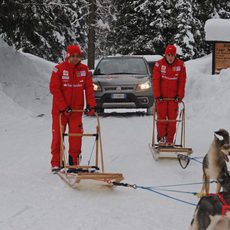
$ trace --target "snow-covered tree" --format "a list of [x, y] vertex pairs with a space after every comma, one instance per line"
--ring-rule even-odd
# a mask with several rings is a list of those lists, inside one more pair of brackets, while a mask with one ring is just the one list
[[193, 4], [192, 0], [183, 1], [181, 0], [179, 1], [175, 1], [175, 5], [174, 12], [175, 10], [176, 20], [177, 30], [174, 36], [173, 42], [179, 47], [179, 54], [185, 58], [189, 58], [194, 56], [195, 54], [195, 49], [194, 51], [195, 46], [194, 33], [193, 29], [194, 29], [195, 20], [193, 16], [193, 9], [192, 4]]
[[1, 35], [9, 44], [13, 44], [17, 49], [21, 49], [27, 52], [30, 52], [53, 61], [57, 61], [64, 56], [63, 52], [67, 44], [72, 43], [79, 43], [85, 51], [85, 39], [86, 35], [85, 30], [85, 22], [84, 17], [85, 11], [82, 1], [66, 0], [62, 1], [34, 0], [27, 2], [20, 0], [14, 1], [8, 0], [10, 1], [3, 1], [0, 8], [0, 31]]
[[113, 5], [113, 0], [97, 0], [97, 7], [96, 26], [96, 57], [104, 56], [109, 54], [110, 53], [109, 40], [109, 36], [111, 32], [112, 28], [112, 26], [111, 28], [113, 22], [116, 18], [116, 8], [114, 4]]
[[207, 19], [215, 17], [218, 18], [230, 18], [230, 0], [137, 0], [133, 1], [129, 0], [96, 0], [95, 23], [89, 25], [93, 27], [95, 35], [92, 41], [95, 45], [95, 50], [88, 50], [89, 18], [90, 0], [32, 0], [28, 1], [20, 0], [0, 0], [0, 35], [7, 43], [25, 51], [35, 54], [53, 61], [57, 61], [64, 57], [64, 52], [67, 45], [71, 43], [78, 43], [81, 47], [86, 58], [87, 51], [92, 51], [97, 58], [104, 55], [113, 54], [163, 54], [166, 45], [170, 43], [179, 46], [182, 56], [187, 59], [199, 57], [211, 52], [211, 46], [205, 40], [204, 25]]

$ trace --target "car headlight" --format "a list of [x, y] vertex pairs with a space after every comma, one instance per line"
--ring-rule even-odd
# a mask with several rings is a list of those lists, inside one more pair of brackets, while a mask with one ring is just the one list
[[151, 84], [150, 81], [147, 81], [143, 83], [137, 85], [136, 91], [143, 91], [148, 89], [151, 88]]
[[93, 83], [93, 87], [94, 91], [99, 92], [97, 91], [102, 91], [100, 85], [95, 83]]

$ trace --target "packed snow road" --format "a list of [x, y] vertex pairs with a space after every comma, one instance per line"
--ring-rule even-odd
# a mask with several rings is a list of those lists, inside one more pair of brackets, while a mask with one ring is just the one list
[[[19, 230], [30, 229], [49, 229], [53, 227], [60, 230], [64, 228], [73, 229], [186, 229], [192, 217], [194, 207], [177, 202], [144, 190], [123, 188], [110, 188], [106, 186], [83, 184], [76, 190], [71, 189], [56, 176], [51, 174], [49, 166], [51, 133], [50, 125], [51, 121], [49, 117], [32, 117], [28, 115], [21, 116], [6, 124], [1, 118], [1, 125], [4, 131], [0, 135], [2, 146], [0, 168], [1, 175], [0, 208], [1, 217], [0, 222], [1, 229], [15, 229]], [[199, 164], [191, 163], [186, 170], [182, 170], [176, 160], [162, 160], [155, 162], [150, 153], [147, 145], [151, 138], [151, 117], [144, 116], [118, 117], [110, 116], [105, 118], [101, 118], [106, 170], [112, 172], [123, 172], [126, 182], [148, 186], [201, 181], [201, 168]], [[195, 132], [202, 132], [202, 128], [187, 124], [189, 144], [195, 149], [197, 148], [191, 142], [203, 134]], [[84, 139], [83, 162], [87, 163], [92, 148], [93, 140]], [[94, 130], [95, 118], [84, 118], [84, 130]], [[196, 198], [190, 195], [169, 194], [191, 202], [197, 202]], [[182, 188], [186, 191], [199, 191], [200, 186], [191, 186]], [[201, 154], [205, 151], [208, 146], [204, 145]], [[196, 150], [202, 150], [202, 146]]]

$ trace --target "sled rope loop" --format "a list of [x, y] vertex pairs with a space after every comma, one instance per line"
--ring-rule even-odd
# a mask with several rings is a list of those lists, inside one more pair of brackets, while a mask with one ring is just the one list
[[[204, 158], [202, 157], [192, 157], [182, 154], [178, 154], [177, 157], [179, 163], [182, 168], [182, 169], [186, 169], [189, 164], [191, 160], [197, 163], [202, 164], [202, 161], [198, 160]], [[182, 163], [183, 161], [184, 163], [184, 164]]]

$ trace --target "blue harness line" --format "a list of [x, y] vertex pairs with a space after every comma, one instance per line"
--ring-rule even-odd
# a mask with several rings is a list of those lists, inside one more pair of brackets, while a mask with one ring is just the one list
[[[195, 185], [199, 185], [204, 183], [202, 182], [194, 182], [190, 183], [186, 183], [174, 184], [167, 185], [153, 186], [148, 188], [154, 188], [152, 189], [159, 188], [169, 187], [167, 188], [172, 187], [177, 187], [184, 186]], [[217, 183], [217, 181], [210, 181], [209, 183], [211, 184], [212, 183]]]
[[199, 163], [202, 164], [202, 161], [197, 160], [201, 158], [202, 157], [189, 157], [189, 159]]
[[[123, 183], [113, 182], [113, 185], [127, 187], [135, 189], [141, 189], [149, 191], [159, 195], [173, 200], [179, 202], [189, 205], [194, 206], [198, 205], [197, 204], [180, 199], [177, 198], [166, 194], [161, 192], [161, 191], [170, 192], [181, 193], [193, 195], [197, 195], [197, 193], [195, 192], [191, 192], [178, 190], [164, 189], [165, 188], [175, 187], [184, 186], [203, 184], [203, 182], [199, 182], [182, 184], [163, 185], [159, 186], [141, 186], [134, 184], [132, 185], [127, 183]], [[216, 183], [216, 181], [211, 181], [208, 183]]]
[[150, 191], [151, 192], [152, 192], [165, 197], [179, 202], [193, 206], [195, 206], [198, 204], [193, 203], [180, 199], [176, 198], [172, 196], [170, 196], [161, 192], [157, 191], [150, 187], [138, 186], [135, 187], [137, 188]]
[[188, 194], [195, 195], [193, 196], [197, 195], [197, 192], [191, 192], [178, 190], [164, 189], [159, 189], [161, 188], [157, 189], [157, 188], [154, 190], [161, 191], [172, 192], [177, 193]]

